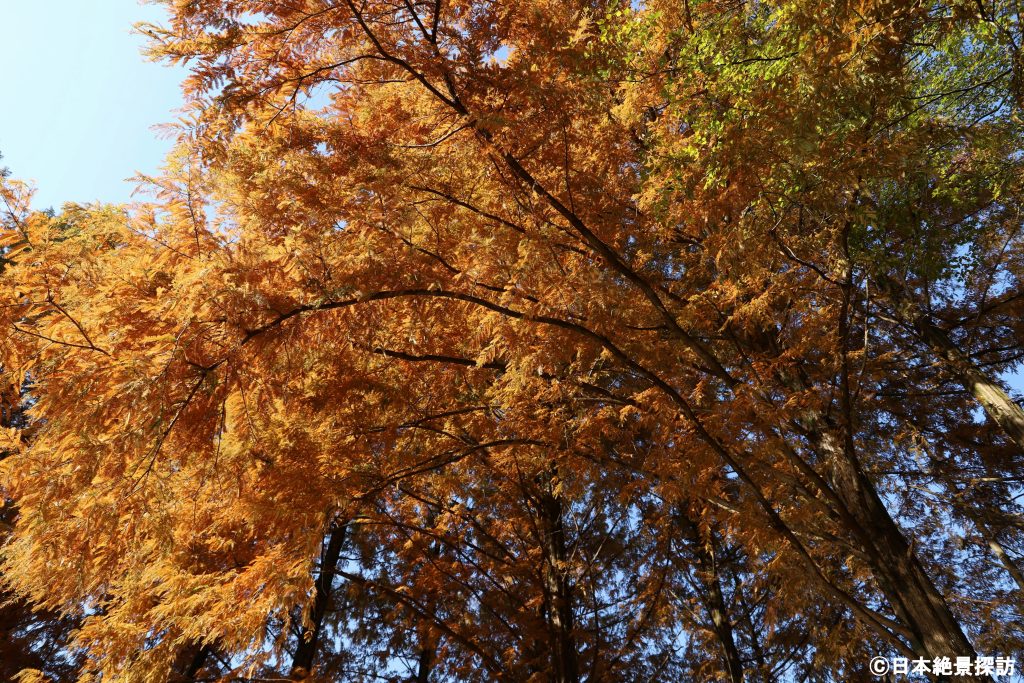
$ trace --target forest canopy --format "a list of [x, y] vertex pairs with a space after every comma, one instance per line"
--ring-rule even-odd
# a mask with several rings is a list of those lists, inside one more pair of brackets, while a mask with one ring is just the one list
[[[163, 0], [167, 24], [142, 26], [151, 58], [188, 67], [174, 148], [159, 175], [137, 178], [143, 197], [128, 205], [72, 205], [44, 213], [31, 208], [32, 188], [5, 174], [0, 187], [0, 675], [23, 681], [588, 681], [871, 681], [870, 658], [1024, 657], [1024, 410], [1005, 380], [1024, 359], [1024, 37], [1018, 5], [1007, 0], [674, 1], [464, 0]], [[977, 671], [956, 680], [994, 680]]]

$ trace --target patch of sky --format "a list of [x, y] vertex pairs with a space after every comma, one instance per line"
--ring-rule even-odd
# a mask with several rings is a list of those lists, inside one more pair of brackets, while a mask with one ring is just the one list
[[127, 180], [140, 172], [152, 174], [157, 171], [172, 143], [155, 132], [153, 126], [173, 122], [181, 102], [179, 84], [187, 72], [146, 61], [140, 53], [146, 38], [131, 31], [136, 22], [162, 23], [163, 10], [154, 5], [141, 6], [134, 0], [107, 0], [101, 3], [83, 3], [76, 0], [52, 0], [46, 3], [5, 2], [0, 23], [0, 61], [7, 66], [0, 94], [0, 152], [15, 178], [35, 181], [38, 189], [34, 202], [36, 208], [58, 207], [65, 202], [121, 202], [129, 200], [135, 185]]
[[489, 54], [489, 59], [503, 66], [507, 63], [508, 58], [512, 52], [511, 48], [505, 45], [501, 45], [501, 46], [490, 55]]

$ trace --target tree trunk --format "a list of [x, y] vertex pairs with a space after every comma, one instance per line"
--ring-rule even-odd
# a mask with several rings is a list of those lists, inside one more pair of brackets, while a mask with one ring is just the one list
[[700, 533], [699, 526], [681, 509], [677, 516], [679, 522], [692, 546], [698, 569], [697, 576], [705, 591], [704, 602], [716, 636], [722, 648], [723, 667], [730, 683], [741, 683], [744, 679], [744, 668], [735, 640], [733, 626], [728, 614], [721, 584], [717, 558], [717, 545], [712, 531], [705, 535]]
[[420, 650], [417, 662], [417, 671], [415, 679], [415, 683], [429, 683], [429, 678], [431, 670], [434, 651], [424, 648]]
[[940, 361], [944, 369], [960, 383], [980, 405], [986, 413], [1019, 448], [1024, 452], [1024, 409], [1005, 392], [994, 378], [990, 376], [971, 360], [969, 356], [957, 347], [946, 332], [933, 323], [928, 315], [921, 311], [888, 280], [878, 278], [880, 287], [889, 299], [899, 320], [914, 329], [927, 344]]
[[922, 320], [918, 321], [917, 328], [936, 354], [944, 361], [944, 366], [967, 390], [983, 408], [988, 416], [1009, 436], [1020, 449], [1024, 452], [1024, 410], [1003, 389], [952, 342], [946, 333], [922, 316]]
[[[418, 649], [416, 674], [413, 683], [429, 683], [431, 673], [439, 644], [438, 638], [432, 633], [431, 622], [427, 619], [422, 619], [417, 626], [417, 639]], [[425, 601], [424, 610], [428, 613], [436, 616], [436, 606], [438, 599], [443, 600], [444, 596], [431, 594]], [[428, 545], [427, 552], [434, 562], [441, 556], [442, 547], [440, 541], [434, 541]], [[436, 522], [436, 511], [431, 507], [427, 513], [426, 528], [433, 528]]]
[[347, 525], [343, 524], [335, 527], [330, 531], [326, 548], [322, 551], [319, 574], [315, 583], [315, 595], [311, 613], [309, 627], [301, 629], [299, 635], [289, 674], [290, 680], [301, 680], [307, 677], [312, 671], [321, 635], [324, 618], [330, 605], [332, 585], [341, 551], [346, 539]]
[[[843, 433], [828, 416], [815, 412], [804, 417], [802, 430], [830, 466], [830, 475], [827, 482], [818, 481], [816, 485], [827, 486], [843, 508], [840, 513], [853, 536], [853, 540], [863, 549], [875, 580], [898, 620], [910, 633], [910, 648], [918, 657], [977, 656], [974, 649], [942, 595], [918, 559], [915, 551], [891, 516], [860, 463], [849, 427]], [[808, 383], [801, 378], [782, 377], [783, 382], [792, 389], [803, 390]], [[982, 677], [959, 677], [965, 680], [992, 680]], [[844, 402], [850, 411], [849, 396], [845, 394]]]
[[566, 554], [562, 504], [558, 498], [546, 491], [541, 491], [539, 508], [544, 557], [543, 570], [547, 603], [547, 615], [551, 633], [552, 683], [579, 683], [580, 678], [577, 649], [574, 637], [574, 619], [571, 586], [565, 571]]
[[979, 530], [984, 536], [988, 546], [993, 553], [1007, 572], [1012, 578], [1020, 591], [1024, 592], [1024, 574], [1014, 560], [1008, 555], [1000, 542], [999, 542], [995, 531], [978, 520], [974, 521]]
[[196, 643], [185, 647], [179, 652], [172, 667], [172, 672], [168, 680], [174, 683], [188, 683], [196, 680], [196, 676], [201, 672], [212, 652], [211, 646]]
[[[913, 303], [912, 297], [906, 296], [896, 284], [883, 276], [875, 278], [879, 287], [889, 300], [898, 320], [916, 331], [933, 352], [945, 370], [960, 383], [1010, 439], [1024, 452], [1024, 410], [1000, 387], [998, 383], [977, 365], [956, 345], [945, 331], [936, 325], [928, 315]], [[982, 524], [978, 528], [985, 534], [990, 548], [1019, 587], [1024, 591], [1024, 576], [996, 539]], [[967, 640], [957, 626], [961, 638]], [[956, 641], [956, 633], [950, 634]]]
[[[817, 444], [828, 458], [832, 469], [832, 482], [834, 490], [861, 528], [866, 552], [879, 586], [898, 618], [913, 634], [910, 647], [918, 656], [931, 657], [977, 656], [975, 651], [943, 597], [919, 562], [913, 549], [885, 507], [873, 485], [864, 473], [853, 451], [852, 443], [841, 444], [832, 431], [815, 433]], [[985, 677], [974, 679], [963, 677], [968, 680], [991, 680]]]

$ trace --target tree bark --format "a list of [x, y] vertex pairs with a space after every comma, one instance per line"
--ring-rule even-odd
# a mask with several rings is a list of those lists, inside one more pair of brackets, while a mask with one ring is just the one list
[[956, 378], [982, 407], [986, 413], [1023, 452], [1024, 450], [1024, 409], [1009, 396], [996, 381], [980, 368], [952, 342], [948, 334], [922, 315], [914, 322], [915, 327], [943, 363], [948, 372]]
[[415, 679], [415, 683], [429, 683], [429, 678], [432, 666], [433, 656], [434, 654], [432, 650], [424, 648], [420, 650], [417, 662], [417, 671]]
[[211, 645], [203, 645], [196, 643], [182, 649], [176, 656], [169, 679], [173, 683], [188, 683], [196, 680], [197, 676], [202, 670], [212, 653]]
[[994, 531], [981, 523], [976, 522], [981, 532], [985, 535], [985, 539], [990, 549], [1010, 576], [1012, 577], [1019, 590], [1024, 592], [1024, 574], [1016, 563], [1006, 552], [1003, 546], [998, 540]]
[[704, 602], [716, 636], [722, 648], [722, 665], [730, 683], [741, 683], [744, 679], [744, 668], [735, 640], [733, 625], [729, 617], [721, 585], [717, 555], [717, 547], [713, 532], [701, 534], [699, 527], [684, 511], [680, 510], [677, 516], [679, 523], [691, 544], [697, 563], [697, 576], [705, 591]]
[[311, 613], [309, 627], [301, 629], [289, 673], [289, 680], [301, 680], [309, 676], [312, 671], [319, 644], [324, 619], [330, 604], [332, 585], [341, 551], [346, 539], [347, 525], [342, 524], [333, 528], [329, 534], [327, 544], [321, 555], [320, 570], [315, 585], [315, 595]]
[[571, 584], [565, 573], [566, 552], [562, 504], [558, 497], [543, 490], [540, 496], [539, 508], [544, 556], [543, 572], [547, 605], [547, 617], [551, 631], [552, 683], [579, 683], [580, 679], [577, 649], [574, 636], [574, 620]]
[[[918, 559], [914, 549], [892, 517], [860, 463], [849, 423], [843, 430], [826, 415], [815, 411], [805, 416], [801, 430], [830, 467], [828, 481], [817, 480], [815, 485], [828, 488], [841, 508], [838, 512], [853, 536], [853, 541], [862, 548], [880, 590], [890, 605], [897, 619], [910, 633], [910, 648], [918, 657], [976, 656], [975, 651], [941, 593]], [[800, 377], [781, 377], [782, 381], [792, 389], [803, 390], [808, 383]], [[842, 393], [842, 404], [850, 422], [852, 407], [847, 387]], [[964, 680], [992, 680], [984, 676]], [[843, 384], [848, 380], [844, 369]]]
[[[1024, 452], [1024, 409], [1005, 392], [995, 379], [983, 370], [964, 352], [955, 344], [946, 331], [937, 326], [927, 314], [914, 304], [911, 297], [902, 292], [896, 284], [884, 277], [876, 277], [877, 284], [889, 300], [897, 319], [905, 325], [913, 329], [928, 346], [948, 374], [957, 380], [1010, 439]], [[976, 518], [975, 523], [983, 534], [990, 549], [1020, 589], [1024, 591], [1024, 575], [1014, 561], [1007, 554], [990, 529]]]
[[883, 278], [876, 278], [880, 288], [889, 299], [898, 319], [904, 324], [912, 327], [925, 342], [940, 361], [945, 370], [960, 383], [1010, 439], [1024, 452], [1024, 409], [1003, 390], [997, 381], [978, 366], [950, 338], [948, 334], [934, 323], [928, 315], [921, 311], [912, 303], [910, 298], [898, 290], [896, 285]]
[[[853, 443], [842, 443], [831, 430], [816, 433], [817, 444], [827, 457], [832, 468], [831, 477], [834, 490], [861, 528], [866, 553], [879, 586], [898, 618], [913, 635], [910, 647], [917, 654], [924, 657], [959, 656], [975, 657], [976, 653], [945, 600], [917, 558], [914, 550], [885, 507], [875, 488], [865, 474], [853, 451]], [[980, 677], [972, 680], [991, 680], [986, 677]]]
[[[413, 683], [429, 683], [430, 677], [439, 643], [437, 637], [433, 635], [429, 619], [421, 619], [417, 626], [417, 636], [418, 649], [416, 674]], [[441, 541], [434, 541], [428, 545], [427, 551], [433, 562], [441, 556]], [[424, 608], [427, 612], [436, 615], [436, 605], [438, 598], [443, 600], [443, 596], [431, 595], [426, 601]], [[427, 514], [426, 524], [427, 528], [433, 528], [436, 522], [436, 511], [431, 508]]]

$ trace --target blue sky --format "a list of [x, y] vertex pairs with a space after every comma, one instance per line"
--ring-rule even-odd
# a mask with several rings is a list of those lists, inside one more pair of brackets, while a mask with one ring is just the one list
[[36, 208], [59, 207], [66, 201], [89, 202], [98, 200], [116, 202], [129, 200], [133, 185], [124, 181], [139, 171], [154, 172], [171, 144], [152, 130], [153, 125], [175, 121], [180, 102], [179, 85], [185, 71], [146, 61], [139, 52], [144, 40], [130, 31], [136, 21], [161, 21], [162, 9], [132, 0], [35, 0], [0, 0], [0, 64], [4, 64], [0, 92], [0, 166], [7, 166], [15, 177], [37, 182]]

